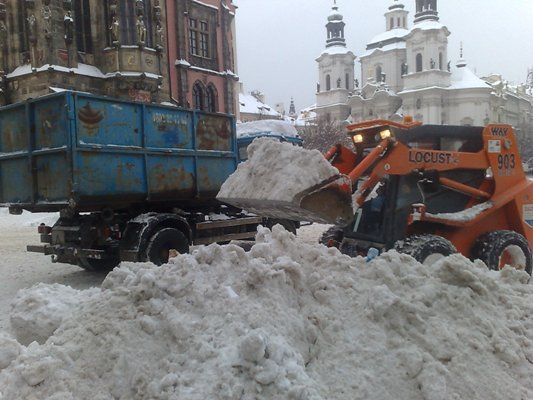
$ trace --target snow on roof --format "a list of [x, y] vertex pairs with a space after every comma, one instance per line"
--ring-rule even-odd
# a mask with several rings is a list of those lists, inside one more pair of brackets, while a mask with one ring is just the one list
[[360, 56], [360, 58], [367, 57], [373, 54], [378, 51], [384, 52], [394, 50], [401, 49], [405, 49], [407, 44], [403, 41], [400, 42], [397, 42], [377, 48], [375, 48], [368, 50]]
[[437, 21], [433, 20], [426, 20], [419, 22], [414, 24], [414, 25], [411, 30], [411, 32], [417, 30], [417, 29], [424, 30], [430, 30], [446, 28], [444, 25]]
[[351, 53], [353, 54], [353, 52], [347, 48], [343, 46], [333, 46], [327, 48], [323, 51], [321, 55], [341, 55]]
[[464, 67], [459, 67], [452, 69], [451, 82], [452, 83], [449, 89], [456, 89], [479, 88], [492, 88], [491, 85], [479, 78], [474, 73], [469, 67], [465, 65]]
[[8, 79], [30, 74], [34, 72], [52, 71], [69, 72], [79, 75], [83, 75], [88, 76], [99, 78], [105, 78], [105, 76], [97, 67], [90, 65], [79, 63], [77, 68], [69, 68], [62, 66], [47, 64], [37, 68], [32, 67], [31, 64], [26, 64], [18, 67], [12, 72], [6, 75]]
[[402, 39], [409, 34], [410, 30], [402, 28], [397, 28], [390, 30], [377, 35], [368, 43], [368, 46], [393, 39]]
[[237, 124], [237, 137], [240, 138], [259, 135], [268, 136], [270, 135], [287, 137], [292, 138], [299, 138], [298, 132], [290, 122], [279, 120], [258, 120], [260, 121], [255, 121]]
[[258, 114], [272, 116], [280, 117], [280, 114], [272, 107], [264, 103], [263, 103], [253, 96], [249, 94], [240, 93], [239, 96], [240, 112], [250, 114]]

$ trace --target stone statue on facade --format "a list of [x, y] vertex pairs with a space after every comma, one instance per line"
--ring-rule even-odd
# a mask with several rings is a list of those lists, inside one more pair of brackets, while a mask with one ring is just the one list
[[120, 24], [118, 18], [114, 15], [112, 21], [110, 28], [109, 28], [111, 36], [111, 41], [113, 45], [119, 45], [120, 41]]
[[401, 72], [402, 76], [407, 75], [408, 73], [408, 67], [407, 63], [403, 62], [405, 63], [402, 63], [401, 68]]
[[64, 39], [66, 44], [68, 45], [72, 43], [74, 38], [74, 21], [72, 16], [71, 11], [67, 11], [64, 17], [63, 23], [64, 25]]
[[142, 15], [139, 15], [137, 19], [136, 25], [137, 31], [137, 37], [138, 43], [143, 46], [146, 42], [147, 33], [147, 29]]
[[164, 30], [161, 24], [158, 24], [156, 28], [156, 47], [158, 50], [162, 50], [164, 47]]
[[355, 79], [354, 83], [356, 88], [360, 88], [359, 87], [360, 84], [358, 79]]
[[37, 21], [35, 15], [31, 14], [27, 19], [28, 25], [29, 41], [33, 43], [36, 43], [37, 39]]
[[450, 60], [447, 64], [447, 71], [450, 72], [451, 72], [451, 62]]
[[341, 88], [342, 81], [341, 78], [338, 78], [337, 83], [337, 88]]
[[0, 49], [2, 49], [6, 47], [7, 43], [8, 34], [6, 25], [5, 25], [4, 21], [0, 21]]
[[430, 69], [435, 69], [436, 67], [436, 63], [434, 59], [432, 58], [431, 57], [430, 64]]
[[44, 22], [44, 34], [47, 39], [50, 39], [52, 35], [52, 12], [50, 6], [46, 5], [42, 7], [42, 14]]

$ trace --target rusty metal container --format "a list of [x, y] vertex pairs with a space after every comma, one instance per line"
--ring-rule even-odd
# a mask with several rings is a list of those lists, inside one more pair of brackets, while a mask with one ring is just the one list
[[214, 202], [221, 185], [237, 166], [235, 122], [233, 116], [206, 113], [165, 106], [140, 104], [73, 92], [64, 92], [0, 108], [0, 205], [35, 212], [50, 212], [70, 208], [80, 212], [100, 210], [106, 208], [117, 209], [154, 204], [178, 207], [200, 207]]

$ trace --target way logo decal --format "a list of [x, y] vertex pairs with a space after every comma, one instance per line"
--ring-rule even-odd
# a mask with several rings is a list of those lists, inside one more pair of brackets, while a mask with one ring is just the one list
[[531, 227], [533, 227], [533, 204], [523, 205], [523, 218], [526, 223]]

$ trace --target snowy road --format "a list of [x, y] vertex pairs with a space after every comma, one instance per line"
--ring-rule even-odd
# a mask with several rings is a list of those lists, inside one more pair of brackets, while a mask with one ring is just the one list
[[[51, 224], [56, 216], [44, 214], [38, 215], [25, 214], [21, 216], [9, 216], [5, 209], [0, 211], [0, 331], [5, 330], [8, 326], [10, 305], [18, 290], [29, 287], [41, 282], [46, 283], [58, 283], [70, 286], [77, 289], [83, 289], [99, 286], [107, 274], [88, 273], [78, 267], [61, 264], [53, 264], [49, 258], [40, 254], [26, 252], [26, 244], [39, 244], [39, 237], [36, 231], [36, 226], [42, 221]], [[306, 242], [315, 243], [320, 235], [328, 226], [322, 225], [313, 225], [301, 228], [299, 234]]]

